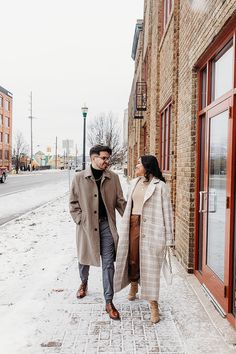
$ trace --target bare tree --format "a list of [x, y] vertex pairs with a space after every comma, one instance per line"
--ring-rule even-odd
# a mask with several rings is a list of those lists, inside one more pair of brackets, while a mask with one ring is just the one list
[[91, 146], [98, 144], [107, 145], [112, 149], [111, 164], [122, 163], [126, 152], [126, 148], [121, 145], [121, 126], [117, 120], [114, 116], [112, 112], [111, 112], [106, 115], [104, 113], [95, 118], [88, 128], [88, 140]]
[[22, 157], [27, 155], [29, 150], [28, 144], [26, 143], [22, 133], [19, 131], [18, 131], [15, 136], [15, 142], [13, 150], [13, 158], [15, 166], [16, 172], [17, 173], [18, 173], [20, 166], [20, 162]]

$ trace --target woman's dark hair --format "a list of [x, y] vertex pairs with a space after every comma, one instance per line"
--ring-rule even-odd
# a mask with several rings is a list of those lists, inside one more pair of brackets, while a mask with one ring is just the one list
[[145, 174], [145, 178], [149, 181], [150, 177], [150, 175], [152, 175], [164, 182], [165, 182], [165, 178], [163, 176], [161, 171], [156, 157], [152, 155], [144, 155], [139, 158], [141, 158], [141, 162], [144, 167], [146, 172]]
[[90, 150], [90, 156], [94, 154], [100, 155], [100, 152], [104, 152], [104, 151], [109, 153], [110, 155], [112, 154], [112, 150], [109, 146], [103, 145], [98, 144], [98, 145], [93, 146]]

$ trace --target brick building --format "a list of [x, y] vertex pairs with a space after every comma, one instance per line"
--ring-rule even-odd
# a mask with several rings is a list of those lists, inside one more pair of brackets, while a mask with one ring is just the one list
[[133, 43], [132, 56], [135, 62], [134, 77], [129, 102], [129, 136], [128, 175], [133, 178], [135, 165], [139, 155], [150, 153], [157, 156], [167, 181], [170, 185], [174, 212], [174, 222], [177, 257], [189, 273], [193, 271], [212, 298], [222, 315], [235, 324], [236, 306], [235, 292], [236, 288], [236, 248], [235, 197], [236, 193], [235, 182], [236, 100], [236, 0], [144, 0], [144, 19], [137, 21]]
[[11, 169], [12, 149], [12, 94], [8, 91], [2, 87], [0, 85], [0, 166], [7, 167], [9, 171]]

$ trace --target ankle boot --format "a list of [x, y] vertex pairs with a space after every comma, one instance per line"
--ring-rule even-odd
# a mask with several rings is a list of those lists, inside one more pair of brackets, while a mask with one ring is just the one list
[[157, 301], [150, 301], [151, 318], [151, 322], [154, 323], [155, 323], [159, 322], [160, 318], [159, 313], [158, 305]]
[[130, 290], [128, 296], [128, 300], [131, 301], [135, 300], [137, 292], [138, 292], [138, 282], [131, 282]]

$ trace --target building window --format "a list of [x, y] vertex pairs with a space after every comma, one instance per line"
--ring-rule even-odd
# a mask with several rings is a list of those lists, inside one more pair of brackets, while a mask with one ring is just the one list
[[10, 101], [6, 100], [5, 101], [5, 110], [9, 112], [10, 110]]
[[4, 158], [6, 159], [4, 160], [9, 160], [9, 150], [5, 150], [4, 154], [5, 154]]
[[3, 133], [1, 131], [0, 136], [0, 142], [3, 142]]
[[163, 0], [163, 29], [165, 29], [169, 21], [170, 16], [172, 11], [173, 4], [173, 0]]
[[234, 55], [233, 50], [233, 41], [231, 40], [217, 55], [212, 61], [211, 66], [211, 102], [215, 100], [232, 89], [233, 87], [233, 59]]
[[171, 167], [171, 150], [172, 146], [171, 141], [171, 103], [169, 103], [161, 113], [161, 167], [163, 171], [170, 171]]
[[9, 144], [9, 134], [6, 133], [5, 136], [5, 143], [8, 144]]
[[3, 98], [4, 97], [0, 96], [0, 107], [3, 107]]
[[204, 67], [206, 68], [202, 70], [201, 77], [201, 109], [205, 108], [207, 104], [207, 67]]
[[6, 127], [10, 127], [10, 118], [9, 117], [5, 117], [5, 125]]
[[0, 150], [0, 160], [2, 160], [2, 150]]
[[0, 114], [0, 126], [3, 126], [3, 116], [4, 115]]

